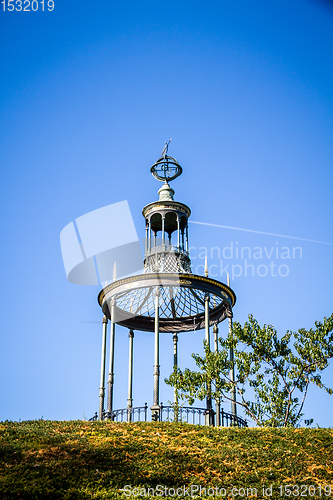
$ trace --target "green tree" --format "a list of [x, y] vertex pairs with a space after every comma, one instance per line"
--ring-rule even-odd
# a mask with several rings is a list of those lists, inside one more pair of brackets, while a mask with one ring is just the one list
[[[279, 338], [273, 326], [267, 325], [261, 327], [251, 314], [243, 327], [235, 321], [231, 334], [225, 339], [219, 337], [220, 349], [218, 353], [212, 353], [204, 341], [205, 355], [192, 354], [199, 371], [176, 369], [165, 382], [177, 389], [178, 395], [192, 405], [195, 399], [203, 400], [207, 396], [210, 386], [212, 398], [231, 402], [231, 391], [234, 386], [237, 393], [237, 404], [243, 408], [246, 414], [259, 426], [280, 427], [296, 427], [303, 415], [302, 411], [310, 384], [315, 384], [331, 395], [333, 391], [322, 382], [322, 372], [329, 364], [329, 359], [333, 357], [333, 314], [328, 318], [324, 318], [323, 322], [315, 322], [315, 328], [308, 330], [302, 328], [295, 332], [287, 331], [285, 335]], [[232, 346], [234, 352], [235, 380], [231, 382], [230, 375], [231, 363], [229, 357], [229, 350]], [[247, 398], [246, 391], [254, 395], [251, 400]]]

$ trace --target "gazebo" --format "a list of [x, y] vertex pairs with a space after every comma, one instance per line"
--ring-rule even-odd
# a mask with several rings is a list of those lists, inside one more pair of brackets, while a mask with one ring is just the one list
[[[227, 318], [231, 326], [232, 316], [232, 309], [236, 301], [236, 296], [230, 286], [208, 277], [207, 269], [204, 276], [192, 274], [189, 247], [188, 220], [192, 212], [187, 205], [174, 200], [175, 191], [171, 188], [169, 183], [182, 174], [182, 168], [176, 159], [167, 155], [170, 140], [165, 146], [160, 157], [150, 169], [154, 177], [164, 183], [158, 192], [159, 199], [145, 206], [142, 211], [145, 222], [145, 246], [144, 269], [142, 274], [116, 279], [101, 290], [98, 296], [98, 301], [103, 313], [103, 328], [99, 401], [99, 413], [92, 419], [122, 421], [146, 420], [161, 421], [166, 419], [182, 420], [191, 423], [204, 423], [208, 425], [229, 425], [246, 426], [247, 422], [236, 414], [235, 394], [231, 413], [224, 411], [217, 400], [213, 410], [211, 398], [206, 399], [206, 408], [180, 407], [175, 390], [174, 406], [163, 406], [159, 399], [160, 376], [160, 333], [165, 332], [173, 336], [173, 345], [174, 367], [178, 366], [178, 333], [205, 329], [205, 339], [210, 347], [210, 330], [212, 326], [214, 337], [214, 348], [218, 350], [218, 324]], [[150, 414], [148, 405], [133, 407], [132, 387], [133, 383], [133, 350], [134, 332], [154, 332], [153, 397]], [[113, 409], [114, 370], [116, 325], [120, 325], [129, 329], [129, 367], [127, 408]], [[107, 404], [105, 409], [105, 383], [107, 336], [107, 325], [110, 320], [109, 367], [107, 382]]]

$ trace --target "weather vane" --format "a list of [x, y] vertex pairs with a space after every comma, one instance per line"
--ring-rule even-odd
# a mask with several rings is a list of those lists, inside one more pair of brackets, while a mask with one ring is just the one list
[[169, 145], [172, 139], [170, 138], [168, 142], [166, 140], [165, 145], [161, 153], [161, 158], [165, 158], [167, 154]]
[[167, 155], [169, 146], [171, 139], [168, 140], [170, 141], [166, 141], [160, 157], [154, 164], [151, 168], [151, 172], [155, 178], [163, 182], [167, 183], [171, 181], [180, 176], [182, 172], [182, 168], [176, 159], [172, 157]]

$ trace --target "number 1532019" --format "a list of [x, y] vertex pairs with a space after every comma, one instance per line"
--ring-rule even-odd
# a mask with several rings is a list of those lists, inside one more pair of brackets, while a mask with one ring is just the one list
[[54, 1], [52, 0], [12, 0], [4, 0], [0, 2], [3, 6], [3, 11], [35, 11], [33, 12], [40, 10], [45, 11], [43, 10], [54, 11]]

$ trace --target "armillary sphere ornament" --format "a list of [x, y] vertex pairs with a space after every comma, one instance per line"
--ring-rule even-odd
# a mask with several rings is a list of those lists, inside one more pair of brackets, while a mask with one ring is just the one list
[[182, 174], [182, 168], [175, 158], [167, 156], [168, 149], [171, 139], [167, 142], [165, 142], [165, 145], [161, 153], [161, 157], [154, 163], [150, 170], [154, 177], [160, 181], [168, 183], [168, 182], [173, 180]]

